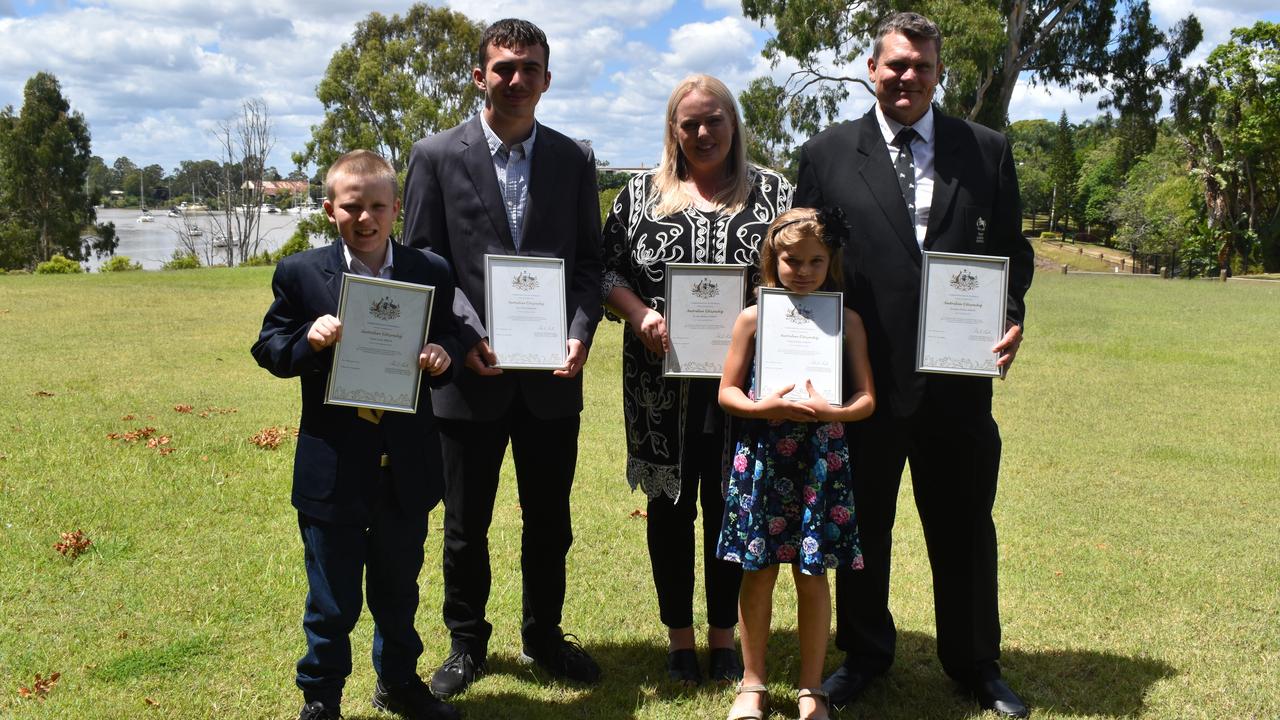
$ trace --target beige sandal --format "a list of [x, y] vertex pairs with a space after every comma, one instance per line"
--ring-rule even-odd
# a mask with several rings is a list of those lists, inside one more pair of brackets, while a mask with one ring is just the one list
[[[820, 700], [827, 711], [825, 714], [828, 719], [830, 715], [830, 703], [828, 694], [820, 688], [803, 688], [798, 691], [797, 697], [797, 701], [804, 698], [808, 697]], [[801, 716], [798, 720], [815, 720], [814, 715], [807, 718]]]
[[727, 720], [764, 720], [768, 714], [769, 699], [767, 685], [748, 685], [738, 684], [736, 696], [748, 693], [758, 693], [764, 696], [761, 709], [751, 709], [735, 711], [731, 708]]

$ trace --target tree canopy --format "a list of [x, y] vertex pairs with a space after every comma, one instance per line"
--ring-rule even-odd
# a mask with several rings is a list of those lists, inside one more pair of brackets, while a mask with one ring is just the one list
[[312, 162], [324, 169], [346, 151], [361, 148], [378, 151], [399, 171], [403, 170], [412, 143], [434, 132], [456, 125], [476, 111], [482, 96], [470, 77], [483, 27], [457, 12], [415, 2], [404, 15], [385, 16], [375, 11], [357, 25], [352, 39], [334, 54], [316, 92], [325, 109], [321, 124], [312, 127], [312, 138], [293, 160], [301, 166]]
[[30, 266], [60, 253], [73, 260], [82, 259], [88, 250], [82, 246], [81, 233], [95, 218], [92, 200], [85, 186], [91, 156], [89, 131], [83, 115], [71, 110], [55, 75], [41, 72], [30, 78], [25, 85], [23, 105], [17, 113], [9, 106], [0, 111], [0, 266], [13, 267]]
[[[1198, 20], [1191, 14], [1166, 32], [1153, 25], [1147, 0], [929, 0], [909, 5], [936, 22], [943, 31], [944, 91], [940, 99], [946, 111], [1001, 130], [1007, 123], [1008, 108], [1018, 79], [1025, 74], [1032, 82], [1061, 85], [1082, 93], [1103, 90], [1102, 108], [1114, 107], [1123, 118], [1133, 118], [1148, 147], [1154, 142], [1154, 117], [1160, 108], [1160, 87], [1171, 84], [1183, 61], [1203, 36]], [[777, 159], [787, 152], [792, 134], [811, 135], [833, 120], [854, 83], [867, 87], [865, 61], [877, 25], [887, 16], [906, 7], [900, 0], [741, 0], [745, 16], [763, 23], [771, 20], [777, 31], [763, 52], [775, 65], [788, 56], [802, 66], [782, 86], [765, 77], [753, 81], [741, 98], [746, 121], [758, 139], [752, 152], [760, 160]]]

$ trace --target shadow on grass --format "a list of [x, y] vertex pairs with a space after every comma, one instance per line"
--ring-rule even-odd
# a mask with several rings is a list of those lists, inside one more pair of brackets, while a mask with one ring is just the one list
[[[1015, 649], [1004, 649], [1001, 660], [1004, 677], [1010, 685], [1032, 708], [1034, 717], [1039, 711], [1057, 715], [1114, 718], [1138, 717], [1143, 710], [1145, 696], [1154, 684], [1176, 674], [1175, 668], [1159, 660], [1078, 649], [1028, 651]], [[835, 716], [846, 720], [852, 718], [922, 718], [950, 720], [978, 716], [978, 705], [944, 674], [936, 657], [936, 639], [931, 635], [915, 632], [899, 634], [897, 659], [889, 673], [872, 684], [861, 699]], [[833, 651], [827, 663], [838, 662], [842, 656]]]
[[[488, 675], [454, 701], [465, 717], [489, 720], [573, 718], [620, 720], [638, 717], [721, 717], [733, 699], [729, 686], [706, 682], [694, 688], [683, 687], [665, 678], [665, 645], [640, 643], [591, 643], [586, 646], [605, 672], [601, 684], [593, 687], [554, 681], [545, 672], [520, 664], [513, 655], [490, 656]], [[1058, 715], [1127, 718], [1141, 714], [1145, 694], [1156, 681], [1173, 676], [1176, 669], [1159, 661], [1084, 650], [1008, 651], [1003, 652], [1002, 665], [1010, 685], [1037, 711]], [[936, 657], [936, 640], [929, 634], [906, 632], [899, 635], [898, 659], [889, 673], [872, 684], [858, 702], [831, 716], [843, 720], [873, 718], [888, 720], [953, 720], [982, 717], [976, 702], [964, 695], [942, 671]], [[797, 637], [793, 630], [773, 632], [769, 650], [771, 688], [774, 692], [772, 720], [795, 715], [794, 687], [798, 670]], [[386, 720], [387, 716], [357, 705], [343, 714], [349, 720]], [[843, 656], [833, 647], [826, 660], [832, 670]], [[699, 650], [699, 660], [705, 672], [707, 659], [705, 650]], [[530, 687], [511, 689], [513, 679]]]

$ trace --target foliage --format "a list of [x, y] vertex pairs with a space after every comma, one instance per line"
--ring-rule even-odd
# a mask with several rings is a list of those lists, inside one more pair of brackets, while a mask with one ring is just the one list
[[[294, 238], [301, 234], [303, 238], [309, 242], [310, 238], [319, 238], [330, 244], [338, 240], [339, 236], [336, 225], [329, 220], [325, 213], [314, 213], [300, 218], [295, 227]], [[402, 219], [397, 218], [397, 227], [401, 227]]]
[[1049, 155], [1053, 145], [1054, 125], [1046, 119], [1016, 121], [1011, 124], [1007, 132], [1016, 163], [1021, 199], [1024, 213], [1033, 214], [1048, 213], [1052, 211], [1053, 188]]
[[600, 190], [598, 199], [601, 212], [601, 221], [603, 225], [612, 207], [614, 200], [621, 191], [623, 187], [619, 186]]
[[66, 257], [60, 254], [55, 254], [48, 260], [37, 264], [35, 272], [42, 275], [49, 274], [74, 274], [83, 272], [83, 270], [77, 262]]
[[1055, 128], [1049, 160], [1049, 175], [1053, 186], [1051, 227], [1057, 228], [1058, 220], [1066, 214], [1065, 210], [1070, 206], [1073, 198], [1080, 169], [1077, 162], [1073, 136], [1074, 132], [1064, 110]]
[[1261, 21], [1250, 27], [1233, 29], [1230, 41], [1214, 48], [1205, 64], [1185, 74], [1174, 101], [1176, 123], [1183, 136], [1194, 173], [1200, 181], [1207, 210], [1206, 227], [1212, 242], [1219, 247], [1218, 260], [1221, 267], [1246, 271], [1255, 259], [1261, 259], [1267, 271], [1280, 270], [1280, 142], [1280, 24]]
[[1184, 258], [1184, 243], [1194, 235], [1201, 209], [1195, 183], [1189, 175], [1185, 154], [1173, 138], [1165, 136], [1160, 138], [1155, 149], [1138, 160], [1130, 170], [1111, 204], [1110, 215], [1116, 226], [1116, 239], [1120, 246], [1128, 248], [1134, 256], [1151, 255], [1160, 257], [1160, 265], [1169, 268], [1171, 273], [1191, 276], [1204, 273], [1207, 258]]
[[1081, 163], [1082, 170], [1077, 181], [1075, 203], [1077, 211], [1077, 225], [1087, 232], [1108, 236], [1112, 231], [1110, 207], [1124, 179], [1119, 172], [1117, 150], [1120, 141], [1114, 137], [1094, 147], [1085, 154]]
[[134, 262], [127, 256], [120, 255], [112, 257], [101, 265], [99, 269], [100, 272], [120, 272], [142, 270], [141, 263]]
[[[1159, 87], [1170, 84], [1187, 56], [1199, 42], [1203, 31], [1192, 14], [1166, 32], [1152, 25], [1147, 0], [1031, 0], [1026, 2], [929, 0], [910, 7], [936, 21], [943, 32], [944, 93], [940, 99], [946, 111], [1000, 130], [1007, 124], [1008, 107], [1020, 75], [1028, 74], [1032, 82], [1062, 85], [1081, 93], [1103, 91], [1102, 105], [1149, 123], [1159, 109]], [[745, 120], [760, 147], [753, 148], [752, 158], [784, 157], [794, 134], [811, 136], [832, 120], [855, 82], [871, 90], [865, 78], [865, 58], [877, 25], [888, 15], [905, 7], [899, 0], [741, 0], [745, 16], [776, 28], [776, 35], [765, 45], [764, 54], [776, 67], [787, 57], [801, 66], [780, 86], [768, 78], [755, 79], [741, 97]]]
[[202, 267], [199, 258], [194, 252], [185, 252], [175, 249], [171, 259], [167, 261], [163, 264], [162, 269], [167, 270], [177, 270], [196, 269]]
[[247, 257], [239, 265], [246, 267], [254, 267], [269, 266], [275, 264], [276, 260], [273, 254], [267, 250], [263, 250], [261, 253]]
[[278, 262], [285, 257], [305, 251], [311, 248], [311, 244], [308, 235], [300, 229], [294, 232], [291, 236], [276, 252], [272, 258], [273, 262]]
[[415, 2], [403, 15], [385, 16], [376, 11], [357, 24], [353, 37], [334, 54], [316, 91], [324, 110], [324, 119], [314, 127], [303, 152], [293, 155], [298, 166], [314, 163], [323, 170], [344, 152], [360, 148], [374, 150], [389, 160], [398, 171], [404, 170], [411, 145], [420, 138], [456, 125], [476, 111], [482, 95], [470, 79], [483, 26], [454, 11]]
[[17, 113], [9, 106], [0, 111], [0, 227], [1, 257], [8, 266], [27, 265], [61, 254], [75, 260], [84, 259], [79, 233], [95, 219], [91, 197], [86, 192], [86, 177], [91, 155], [89, 128], [82, 115], [72, 110], [62, 94], [59, 82], [51, 73], [39, 72], [26, 82], [22, 109]]
[[223, 240], [221, 246], [227, 267], [242, 262], [257, 253], [261, 240], [260, 220], [265, 192], [263, 183], [265, 172], [264, 164], [274, 145], [275, 136], [268, 106], [262, 98], [252, 98], [242, 102], [238, 117], [218, 122], [213, 133], [222, 149], [223, 159], [218, 194], [219, 211], [209, 217]]

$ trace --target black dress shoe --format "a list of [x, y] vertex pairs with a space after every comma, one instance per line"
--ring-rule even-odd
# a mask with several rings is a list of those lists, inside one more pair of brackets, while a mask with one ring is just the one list
[[822, 689], [828, 696], [830, 706], [834, 708], [841, 708], [855, 701], [865, 690], [876, 675], [849, 667], [846, 663], [842, 665], [823, 681]]
[[744, 668], [737, 650], [733, 648], [712, 648], [710, 652], [709, 667], [709, 676], [712, 681], [728, 683], [737, 683], [742, 680]]
[[301, 710], [299, 716], [299, 720], [341, 720], [341, 714], [339, 704], [326, 704], [320, 701], [313, 701], [305, 704]]
[[553, 676], [587, 684], [594, 684], [599, 682], [601, 675], [601, 669], [571, 633], [537, 645], [525, 643], [520, 659], [521, 663], [538, 665]]
[[465, 651], [455, 650], [449, 654], [443, 663], [434, 673], [430, 682], [430, 690], [438, 698], [446, 700], [466, 689], [473, 681], [484, 674], [486, 670], [486, 663], [483, 657], [478, 658]]
[[693, 686], [700, 684], [702, 679], [697, 660], [696, 652], [692, 649], [677, 649], [668, 652], [666, 668], [668, 677], [675, 682]]
[[380, 710], [397, 714], [409, 720], [461, 720], [461, 714], [455, 707], [436, 698], [425, 683], [416, 677], [407, 683], [388, 688], [379, 679], [372, 701], [373, 706]]
[[970, 685], [966, 688], [977, 700], [982, 709], [993, 711], [1000, 716], [1010, 718], [1027, 718], [1030, 714], [1028, 706], [1009, 687], [1000, 677]]

